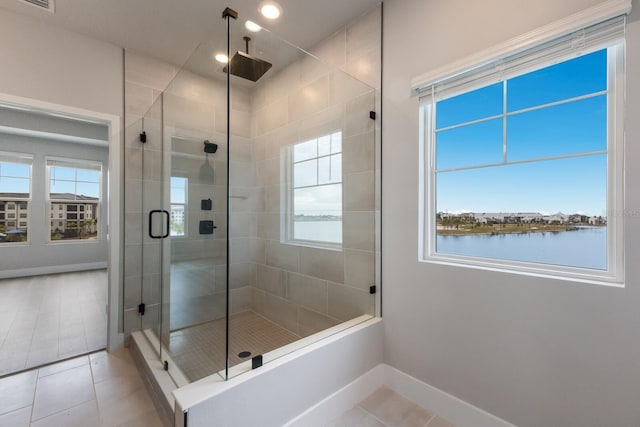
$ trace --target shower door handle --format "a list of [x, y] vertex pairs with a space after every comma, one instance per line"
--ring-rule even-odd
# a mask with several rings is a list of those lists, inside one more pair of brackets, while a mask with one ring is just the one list
[[[164, 210], [152, 210], [149, 212], [148, 225], [148, 229], [149, 237], [155, 239], [162, 239], [168, 237], [170, 233], [170, 215], [168, 211]], [[157, 213], [162, 213], [166, 215], [166, 234], [161, 234], [155, 235], [153, 232], [153, 215]]]
[[163, 236], [162, 234], [162, 238], [166, 238], [169, 236], [170, 232], [170, 215], [168, 211], [166, 210], [162, 210], [162, 211], [166, 216], [166, 232]]

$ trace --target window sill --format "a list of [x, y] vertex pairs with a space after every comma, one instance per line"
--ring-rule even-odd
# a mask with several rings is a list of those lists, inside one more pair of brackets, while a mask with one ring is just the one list
[[76, 239], [74, 240], [50, 240], [46, 242], [46, 245], [59, 245], [80, 244], [95, 244], [103, 242], [103, 239]]
[[418, 260], [424, 263], [482, 270], [508, 274], [512, 274], [536, 277], [569, 282], [592, 284], [620, 288], [624, 288], [625, 284], [623, 279], [615, 277], [606, 271], [601, 274], [594, 273], [586, 269], [554, 266], [543, 268], [539, 267], [535, 264], [523, 262], [514, 262], [504, 263], [487, 259], [474, 258], [458, 256], [442, 255], [431, 255], [426, 258]]
[[320, 249], [333, 251], [338, 252], [342, 252], [343, 250], [342, 244], [335, 244], [319, 242], [298, 240], [283, 240], [279, 243], [283, 244], [295, 246], [307, 247], [316, 249]]

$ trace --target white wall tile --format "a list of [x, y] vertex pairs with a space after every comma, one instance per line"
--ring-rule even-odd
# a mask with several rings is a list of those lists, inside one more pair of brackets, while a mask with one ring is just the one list
[[301, 88], [289, 96], [288, 101], [288, 121], [296, 121], [323, 110], [329, 106], [329, 80], [327, 76], [323, 76], [315, 81]]
[[346, 211], [373, 211], [375, 199], [374, 176], [374, 171], [364, 172], [343, 175], [343, 209]]
[[261, 135], [284, 125], [288, 122], [288, 97], [281, 97], [278, 99], [274, 99], [265, 107], [257, 111], [257, 135]]
[[375, 261], [373, 252], [345, 249], [345, 279], [344, 283], [347, 285], [359, 288], [364, 290], [368, 290], [370, 286], [375, 284]]
[[302, 337], [307, 336], [327, 329], [340, 323], [340, 320], [335, 319], [319, 313], [303, 308], [299, 308], [299, 332]]
[[267, 242], [266, 247], [266, 263], [271, 266], [281, 268], [289, 271], [298, 272], [300, 268], [300, 262], [299, 247], [291, 245], [283, 244], [272, 240]]
[[329, 316], [345, 321], [352, 319], [364, 314], [373, 314], [373, 308], [374, 298], [369, 292], [330, 282], [328, 286], [328, 312]]
[[369, 112], [375, 109], [375, 99], [373, 89], [371, 91], [352, 99], [347, 102], [345, 117], [345, 121], [343, 137], [349, 137], [373, 131], [374, 127], [374, 121], [370, 119]]
[[320, 313], [327, 313], [327, 284], [326, 280], [289, 272], [287, 284], [287, 299], [296, 304], [310, 309]]
[[363, 133], [359, 135], [343, 139], [342, 151], [343, 173], [347, 174], [350, 173], [372, 171], [375, 167], [375, 137], [373, 131], [368, 133]]
[[375, 217], [374, 212], [367, 211], [359, 212], [350, 212], [348, 211], [343, 213], [343, 248], [348, 249], [358, 249], [368, 251], [374, 251], [375, 239]]
[[267, 293], [265, 296], [265, 316], [271, 320], [292, 332], [298, 333], [298, 309], [296, 305], [282, 298]]
[[257, 276], [256, 283], [257, 287], [271, 294], [285, 298], [287, 294], [287, 285], [288, 279], [286, 271], [278, 268], [275, 268], [260, 264], [257, 264]]
[[307, 275], [332, 281], [334, 282], [343, 283], [344, 277], [343, 271], [344, 267], [344, 260], [343, 253], [339, 251], [300, 246], [298, 248], [300, 255], [300, 273]]

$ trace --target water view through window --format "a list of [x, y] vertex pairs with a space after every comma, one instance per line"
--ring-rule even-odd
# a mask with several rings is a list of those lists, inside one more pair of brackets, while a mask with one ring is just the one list
[[297, 144], [292, 147], [292, 209], [292, 229], [289, 238], [298, 241], [325, 244], [342, 244], [342, 132], [336, 132], [324, 136]]
[[607, 269], [607, 229], [608, 101], [608, 50], [604, 49], [436, 102], [434, 107], [435, 181], [435, 253], [603, 270]]

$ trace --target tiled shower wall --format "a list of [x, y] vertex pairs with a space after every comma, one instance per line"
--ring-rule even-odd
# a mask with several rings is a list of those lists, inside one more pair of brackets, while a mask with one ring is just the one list
[[[322, 62], [310, 57], [302, 57], [274, 76], [260, 83], [253, 93], [253, 154], [256, 165], [258, 190], [263, 190], [264, 210], [258, 212], [258, 237], [264, 252], [257, 261], [255, 286], [252, 290], [252, 309], [295, 333], [306, 336], [362, 314], [374, 314], [375, 297], [369, 294], [369, 286], [376, 284], [376, 250], [375, 231], [378, 203], [374, 186], [379, 168], [376, 153], [379, 142], [376, 124], [369, 116], [370, 110], [377, 110], [380, 85], [380, 9], [377, 8], [311, 50]], [[281, 219], [283, 212], [282, 185], [286, 185], [282, 168], [282, 148], [331, 133], [341, 129], [343, 137], [343, 248], [336, 250], [283, 243], [281, 237]]]

